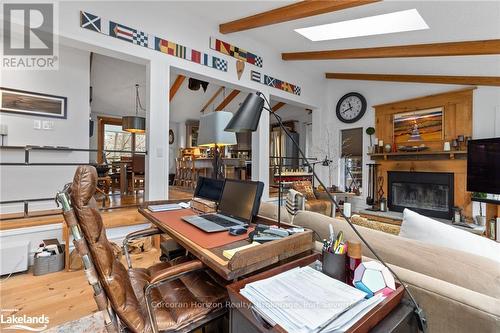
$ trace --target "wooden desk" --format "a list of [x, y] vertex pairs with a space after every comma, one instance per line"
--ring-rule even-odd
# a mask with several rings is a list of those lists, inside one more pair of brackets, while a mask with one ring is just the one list
[[[310, 230], [287, 237], [283, 239], [270, 242], [254, 247], [243, 250], [238, 252], [229, 260], [223, 256], [223, 250], [240, 247], [250, 243], [247, 239], [230, 240], [223, 245], [211, 248], [206, 248], [201, 246], [194, 240], [195, 236], [189, 236], [188, 228], [194, 233], [203, 232], [195, 227], [188, 224], [185, 225], [182, 232], [174, 227], [175, 223], [168, 221], [168, 213], [172, 213], [171, 218], [180, 219], [174, 213], [179, 211], [164, 212], [161, 217], [145, 208], [151, 203], [145, 203], [139, 210], [140, 213], [160, 229], [166, 233], [182, 246], [225, 280], [229, 281], [234, 280], [292, 257], [302, 256], [310, 253], [314, 247], [313, 232]], [[277, 222], [262, 217], [257, 217], [253, 222], [271, 225]], [[209, 237], [217, 238], [220, 244], [220, 235], [206, 233], [204, 236], [204, 243]], [[185, 215], [190, 215], [187, 209]]]
[[[249, 283], [265, 279], [276, 275], [296, 267], [301, 267], [309, 265], [322, 258], [319, 252], [297, 260], [233, 283], [227, 286], [230, 299], [233, 305], [230, 310], [230, 333], [246, 333], [255, 332], [268, 333], [272, 332], [281, 333], [288, 333], [282, 327], [278, 325], [271, 327], [264, 322], [262, 318], [257, 318], [252, 310], [253, 304], [238, 292]], [[416, 332], [416, 322], [411, 320], [413, 317], [413, 308], [407, 304], [402, 302], [404, 290], [400, 284], [396, 290], [383, 301], [365, 315], [353, 326], [346, 332], [351, 333], [358, 333], [371, 331], [373, 329], [377, 332]]]

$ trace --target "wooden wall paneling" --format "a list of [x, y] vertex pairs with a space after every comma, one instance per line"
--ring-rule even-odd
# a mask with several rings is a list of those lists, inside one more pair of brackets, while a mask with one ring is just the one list
[[[376, 137], [384, 142], [393, 144], [393, 115], [397, 113], [440, 107], [444, 107], [444, 139], [437, 142], [424, 142], [434, 151], [443, 151], [443, 141], [450, 141], [459, 135], [472, 136], [473, 98], [473, 87], [449, 92], [378, 105], [374, 106], [376, 123], [375, 122]], [[393, 171], [450, 172], [454, 173], [454, 189], [455, 205], [463, 208], [466, 216], [472, 217], [472, 205], [470, 193], [466, 191], [467, 160], [452, 160], [426, 161], [428, 160], [401, 161], [379, 160], [379, 173], [384, 179], [384, 196], [388, 194], [387, 171]]]
[[456, 104], [450, 104], [445, 107], [445, 116], [444, 121], [445, 123], [444, 140], [451, 142], [457, 136], [456, 131], [456, 108], [457, 110]]

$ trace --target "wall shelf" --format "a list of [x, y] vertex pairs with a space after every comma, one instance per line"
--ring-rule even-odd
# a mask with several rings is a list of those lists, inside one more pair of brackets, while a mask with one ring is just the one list
[[368, 154], [372, 160], [431, 160], [451, 160], [458, 159], [463, 160], [467, 159], [467, 151], [416, 151], [414, 152], [401, 152], [379, 153]]

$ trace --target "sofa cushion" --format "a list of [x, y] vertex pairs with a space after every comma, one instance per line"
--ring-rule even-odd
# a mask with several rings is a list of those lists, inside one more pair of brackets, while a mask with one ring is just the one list
[[480, 236], [471, 233], [440, 222], [419, 214], [406, 208], [403, 213], [404, 217], [399, 236], [424, 242], [425, 243], [437, 245], [478, 255], [500, 262], [500, 243], [495, 242], [487, 238]]
[[[261, 202], [260, 208], [258, 214], [258, 215], [271, 219], [277, 220], [278, 214], [278, 205], [274, 203], [266, 202]], [[281, 207], [281, 221], [287, 223], [291, 223], [291, 221], [290, 216], [285, 207]]]
[[[358, 226], [356, 228], [375, 250], [379, 256], [388, 263], [438, 279], [493, 297], [500, 298], [500, 263], [487, 258], [448, 248], [425, 243]], [[343, 231], [345, 239], [353, 241], [361, 241], [345, 220], [326, 216], [316, 213], [304, 211], [300, 211], [294, 219], [294, 224], [314, 230], [320, 239], [328, 239], [329, 231], [328, 225], [332, 224], [335, 232]], [[367, 247], [363, 244], [363, 255], [374, 259], [374, 256]]]

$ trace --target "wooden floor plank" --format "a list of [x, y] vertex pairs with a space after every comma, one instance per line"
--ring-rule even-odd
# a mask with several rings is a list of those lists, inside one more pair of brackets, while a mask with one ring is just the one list
[[[50, 320], [48, 327], [53, 327], [65, 322], [72, 321], [96, 312], [97, 308], [92, 295], [92, 289], [88, 284], [84, 274], [82, 270], [71, 272], [62, 271], [41, 276], [33, 276], [31, 272], [13, 275], [7, 280], [0, 281], [0, 308], [5, 309], [17, 309], [17, 311], [7, 311], [1, 313], [5, 316], [15, 313], [19, 316], [25, 315], [34, 316], [45, 314]], [[159, 253], [156, 249], [142, 254], [132, 255], [134, 267], [147, 267], [159, 261]]]

